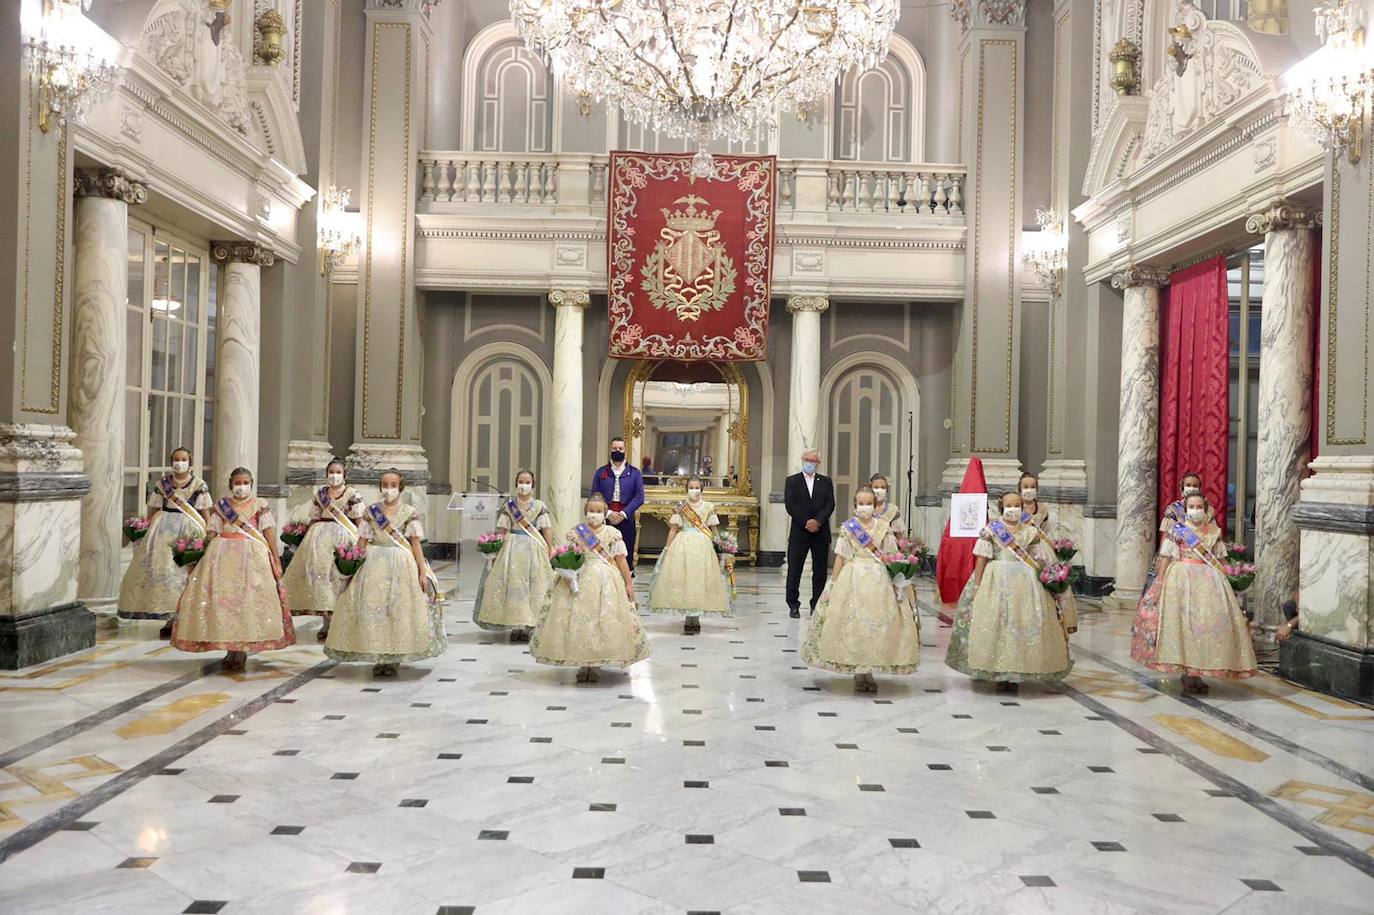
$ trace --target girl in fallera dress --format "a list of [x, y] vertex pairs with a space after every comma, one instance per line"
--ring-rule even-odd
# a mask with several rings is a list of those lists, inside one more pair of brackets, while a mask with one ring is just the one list
[[548, 560], [553, 546], [551, 517], [547, 506], [534, 496], [535, 477], [532, 471], [522, 468], [515, 476], [515, 494], [497, 511], [496, 528], [506, 532], [504, 544], [484, 569], [478, 586], [473, 619], [480, 628], [490, 630], [509, 630], [511, 642], [528, 642], [545, 596], [555, 577]]
[[344, 462], [336, 457], [326, 466], [326, 484], [315, 493], [309, 505], [308, 529], [283, 577], [283, 582], [293, 615], [319, 616], [324, 620], [316, 640], [323, 642], [327, 637], [335, 602], [349, 580], [337, 570], [334, 559], [337, 546], [357, 544], [358, 526], [365, 507], [364, 499], [357, 490], [346, 485]]
[[843, 524], [836, 546], [832, 576], [819, 601], [800, 653], [808, 666], [855, 675], [855, 690], [862, 692], [876, 692], [875, 674], [905, 675], [916, 671], [919, 662], [920, 630], [912, 590], [908, 587], [900, 600], [880, 555], [897, 552], [896, 538], [886, 521], [875, 517], [875, 497], [872, 487], [862, 486], [856, 491], [854, 515]]
[[253, 475], [245, 468], [235, 468], [230, 477], [231, 495], [217, 501], [209, 517], [205, 554], [195, 565], [180, 600], [172, 635], [172, 646], [187, 652], [227, 651], [221, 667], [226, 671], [244, 671], [248, 653], [278, 649], [293, 645], [297, 639], [281, 582], [281, 567], [278, 559], [273, 515], [267, 504], [253, 496]]
[[686, 483], [687, 498], [670, 517], [667, 542], [657, 561], [650, 589], [650, 609], [657, 614], [675, 614], [685, 616], [683, 631], [686, 635], [700, 633], [700, 615], [733, 616], [733, 606], [725, 577], [715, 551], [714, 540], [720, 523], [714, 505], [702, 498], [703, 482], [702, 477], [692, 476]]
[[1067, 676], [1072, 666], [1066, 629], [1053, 597], [1038, 578], [1040, 570], [1052, 559], [1033, 524], [1023, 523], [1023, 505], [1020, 493], [1011, 490], [1000, 497], [1001, 518], [991, 520], [974, 544], [975, 570], [959, 599], [946, 657], [946, 665], [975, 679], [995, 681], [999, 692], [1014, 691], [1020, 682], [1055, 682]]
[[869, 485], [873, 490], [875, 498], [875, 518], [885, 521], [895, 538], [901, 539], [906, 533], [906, 522], [896, 504], [890, 500], [890, 490], [888, 478], [881, 474], [875, 474], [870, 478]]
[[[1142, 602], [1155, 581], [1162, 547], [1168, 533], [1176, 525], [1186, 521], [1186, 499], [1194, 495], [1203, 496], [1203, 481], [1199, 474], [1187, 471], [1179, 482], [1180, 498], [1166, 506], [1159, 525], [1159, 548], [1142, 587]], [[1206, 520], [1211, 523], [1215, 518], [1209, 502], [1206, 512]]]
[[171, 620], [175, 617], [177, 603], [186, 585], [190, 570], [176, 565], [172, 557], [172, 545], [180, 538], [203, 538], [207, 532], [208, 514], [214, 502], [206, 482], [191, 472], [191, 451], [178, 447], [170, 455], [171, 473], [163, 476], [149, 491], [147, 505], [149, 527], [144, 536], [133, 544], [132, 560], [122, 579], [118, 600], [118, 617], [124, 619], [155, 619], [168, 621], [161, 634], [164, 639], [171, 635]]
[[1155, 582], [1142, 598], [1133, 630], [1131, 657], [1153, 670], [1180, 674], [1183, 692], [1203, 694], [1209, 691], [1203, 677], [1237, 679], [1255, 675], [1257, 664], [1247, 622], [1222, 567], [1228, 551], [1218, 525], [1208, 515], [1207, 500], [1199, 493], [1185, 497], [1185, 518], [1167, 530], [1157, 561]]
[[380, 478], [381, 501], [368, 506], [359, 525], [358, 546], [366, 552], [364, 561], [336, 602], [331, 627], [323, 649], [328, 657], [347, 662], [373, 662], [373, 676], [395, 677], [399, 663], [436, 657], [446, 649], [441, 596], [421, 549], [424, 533], [418, 509], [400, 500], [405, 484], [399, 471], [388, 470]]
[[604, 497], [595, 492], [585, 503], [585, 520], [567, 533], [566, 544], [586, 554], [576, 581], [576, 591], [571, 583], [561, 577], [549, 591], [529, 648], [532, 657], [539, 663], [558, 666], [578, 666], [577, 682], [598, 682], [600, 667], [627, 668], [650, 655], [648, 642], [634, 605], [634, 589], [627, 561], [627, 549], [619, 531], [605, 523], [607, 507]]
[[[1039, 532], [1043, 554], [1049, 562], [1058, 561], [1054, 547], [1049, 508], [1041, 503], [1038, 498], [1038, 479], [1034, 474], [1024, 473], [1018, 483], [1023, 509], [1022, 524], [1032, 524]], [[1076, 598], [1071, 587], [1054, 596], [1067, 632], [1071, 635], [1077, 631], [1078, 623]]]

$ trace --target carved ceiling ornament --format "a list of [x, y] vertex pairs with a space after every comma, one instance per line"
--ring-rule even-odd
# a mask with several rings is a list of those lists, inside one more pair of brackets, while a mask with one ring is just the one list
[[961, 31], [966, 32], [971, 28], [990, 26], [1021, 27], [1025, 25], [1026, 0], [951, 0], [949, 7], [950, 15], [961, 26]]
[[1191, 0], [1178, 0], [1173, 21], [1168, 27], [1170, 64], [1151, 88], [1142, 161], [1150, 160], [1215, 118], [1264, 81], [1263, 74], [1252, 47], [1241, 31], [1230, 23], [1209, 21]]
[[158, 0], [146, 22], [138, 44], [139, 51], [182, 86], [195, 99], [213, 110], [241, 134], [248, 135], [249, 119], [245, 61], [229, 30], [233, 0]]

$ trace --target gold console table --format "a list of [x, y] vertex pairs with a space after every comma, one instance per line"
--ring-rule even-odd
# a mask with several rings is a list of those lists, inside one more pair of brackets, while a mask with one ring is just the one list
[[[702, 495], [705, 500], [712, 503], [721, 522], [721, 529], [734, 535], [742, 544], [736, 558], [737, 562], [756, 563], [760, 520], [760, 507], [758, 498], [719, 490], [714, 492], [708, 488]], [[656, 518], [666, 523], [685, 497], [684, 490], [675, 487], [645, 486], [646, 499], [637, 512], [638, 525], [640, 534], [636, 541], [634, 561], [638, 561], [643, 538], [644, 518]], [[741, 535], [742, 525], [748, 521], [748, 538]]]

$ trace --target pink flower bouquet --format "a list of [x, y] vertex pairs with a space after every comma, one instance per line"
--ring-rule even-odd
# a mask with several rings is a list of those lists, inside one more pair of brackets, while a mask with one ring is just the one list
[[506, 540], [506, 534], [502, 531], [493, 531], [482, 534], [477, 540], [477, 550], [490, 558], [500, 551]]
[[725, 531], [721, 531], [714, 536], [713, 543], [717, 554], [733, 556], [737, 554], [739, 547], [738, 542], [735, 536]]
[[1058, 595], [1069, 589], [1072, 583], [1072, 573], [1070, 568], [1067, 564], [1057, 562], [1049, 564], [1042, 569], [1038, 577], [1043, 586], [1053, 595]]
[[1253, 584], [1257, 569], [1256, 564], [1241, 562], [1233, 562], [1222, 565], [1222, 570], [1234, 591], [1238, 593], [1245, 591]]
[[551, 565], [556, 574], [567, 583], [571, 592], [576, 595], [579, 591], [578, 575], [585, 562], [585, 555], [580, 548], [565, 544], [556, 548], [550, 556]]
[[282, 526], [280, 534], [283, 542], [293, 547], [298, 547], [302, 542], [308, 530], [308, 524], [298, 523], [289, 523]]
[[898, 552], [880, 555], [880, 559], [891, 579], [899, 602], [912, 585], [920, 570], [922, 563], [922, 559], [918, 554]]
[[207, 543], [201, 538], [179, 538], [172, 544], [173, 558], [178, 567], [183, 567], [193, 564], [201, 559], [204, 555]]
[[340, 574], [349, 577], [355, 575], [366, 559], [366, 554], [365, 550], [355, 545], [345, 545], [336, 546], [335, 555], [335, 565]]
[[1245, 544], [1238, 542], [1227, 544], [1227, 557], [1230, 562], [1235, 563], [1245, 563], [1248, 559], [1250, 555], [1250, 550]]
[[1077, 554], [1078, 548], [1073, 540], [1066, 538], [1053, 539], [1053, 548], [1059, 561], [1066, 564]]
[[146, 517], [134, 516], [125, 520], [123, 524], [123, 530], [130, 543], [136, 542], [146, 535], [150, 523]]

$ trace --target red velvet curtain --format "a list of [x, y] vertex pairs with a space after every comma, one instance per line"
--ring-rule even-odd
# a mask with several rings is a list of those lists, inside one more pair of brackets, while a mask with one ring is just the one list
[[1218, 256], [1173, 274], [1161, 300], [1161, 388], [1158, 486], [1160, 509], [1177, 498], [1183, 474], [1193, 472], [1202, 475], [1205, 493], [1222, 528], [1226, 530], [1230, 401], [1229, 302], [1225, 256]]

